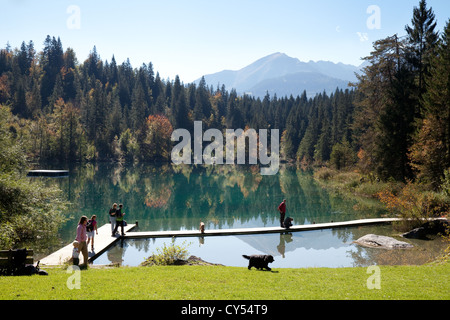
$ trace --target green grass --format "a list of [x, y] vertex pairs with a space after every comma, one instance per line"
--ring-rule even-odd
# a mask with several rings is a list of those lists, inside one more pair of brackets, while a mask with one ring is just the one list
[[0, 277], [0, 300], [23, 299], [78, 299], [89, 300], [124, 299], [193, 300], [265, 300], [346, 299], [358, 300], [391, 299], [407, 300], [412, 299], [437, 300], [450, 300], [450, 263], [446, 262], [425, 266], [380, 266], [380, 289], [368, 289], [367, 281], [372, 274], [367, 272], [367, 268], [335, 268], [275, 269], [271, 272], [235, 267], [207, 266], [160, 266], [146, 267], [90, 268], [80, 272], [80, 289], [69, 289], [66, 282], [75, 275], [60, 268], [47, 269], [49, 276]]

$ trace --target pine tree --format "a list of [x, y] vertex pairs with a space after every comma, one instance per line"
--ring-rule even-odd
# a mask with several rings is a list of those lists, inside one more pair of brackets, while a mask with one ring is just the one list
[[173, 118], [172, 123], [174, 128], [179, 128], [190, 129], [191, 125], [190, 126], [191, 121], [189, 121], [188, 110], [186, 100], [185, 89], [183, 85], [181, 84], [179, 76], [177, 74], [174, 84], [172, 92], [172, 116]]
[[335, 144], [332, 149], [330, 157], [330, 162], [332, 166], [339, 170], [345, 169], [351, 166], [355, 163], [355, 158], [354, 153], [351, 147], [349, 142], [344, 138], [342, 142]]
[[52, 94], [54, 90], [55, 86], [56, 79], [63, 65], [63, 50], [62, 45], [60, 39], [51, 38], [48, 35], [44, 43], [44, 47], [41, 59], [42, 68], [43, 72], [41, 86], [41, 90], [42, 106], [46, 106], [49, 102], [48, 99]]
[[418, 81], [419, 99], [420, 99], [425, 90], [425, 85], [424, 78], [429, 75], [429, 69], [431, 60], [434, 54], [433, 52], [438, 40], [439, 36], [435, 29], [436, 28], [435, 15], [432, 8], [427, 9], [427, 5], [426, 0], [421, 0], [418, 8], [416, 6], [413, 11], [412, 26], [406, 26], [405, 29], [407, 33], [409, 43], [411, 47], [410, 60], [418, 75]]
[[367, 164], [360, 164], [366, 168], [369, 163], [374, 167], [370, 168], [385, 178], [393, 177], [401, 180], [411, 177], [411, 169], [406, 155], [412, 143], [411, 137], [414, 131], [414, 125], [415, 107], [413, 89], [414, 74], [410, 70], [407, 58], [407, 43], [405, 39], [400, 39], [395, 35], [375, 42], [373, 52], [366, 59], [372, 64], [364, 69], [364, 74], [359, 77], [358, 89], [360, 95], [355, 111], [355, 119], [353, 125], [353, 136], [356, 142], [355, 147], [364, 151], [366, 156], [364, 158]]
[[331, 129], [327, 119], [326, 118], [322, 127], [321, 133], [316, 144], [314, 152], [314, 161], [320, 163], [326, 162], [330, 159], [331, 151]]
[[411, 149], [411, 158], [413, 167], [418, 171], [418, 176], [423, 180], [430, 182], [434, 189], [438, 189], [444, 174], [444, 170], [450, 167], [450, 19], [447, 23], [438, 46], [436, 57], [432, 61], [430, 67], [430, 74], [425, 79], [427, 89], [423, 96], [424, 100], [424, 118], [420, 130], [415, 138], [415, 143]]
[[146, 119], [147, 107], [147, 103], [145, 97], [144, 89], [140, 81], [136, 81], [136, 84], [132, 94], [131, 115], [131, 123], [132, 127], [130, 128], [136, 131], [141, 130], [145, 124]]
[[193, 113], [194, 121], [199, 121], [210, 118], [212, 108], [211, 104], [209, 100], [209, 94], [205, 79], [203, 76], [196, 90], [195, 103]]

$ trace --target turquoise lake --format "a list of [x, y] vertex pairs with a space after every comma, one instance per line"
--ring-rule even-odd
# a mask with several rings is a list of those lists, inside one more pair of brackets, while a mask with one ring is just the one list
[[[90, 217], [95, 214], [100, 225], [108, 223], [108, 211], [113, 203], [124, 204], [125, 220], [131, 223], [139, 221], [139, 231], [158, 231], [163, 230], [198, 229], [200, 219], [208, 229], [216, 229], [279, 226], [278, 205], [283, 199], [287, 200], [287, 215], [294, 218], [293, 224], [305, 224], [379, 217], [385, 213], [379, 206], [361, 205], [355, 200], [350, 200], [320, 187], [310, 174], [292, 166], [282, 165], [278, 174], [271, 176], [262, 176], [258, 166], [229, 165], [215, 166], [174, 166], [170, 164], [156, 165], [120, 166], [114, 164], [81, 165], [70, 169], [69, 177], [56, 179], [43, 178], [50, 184], [58, 185], [71, 205], [65, 214], [70, 220], [60, 229], [61, 244], [68, 244], [74, 239], [78, 220], [83, 215]], [[187, 245], [189, 253], [209, 262], [232, 266], [246, 266], [248, 261], [242, 258], [242, 254], [271, 254], [276, 258], [271, 267], [339, 267], [358, 266], [386, 263], [400, 264], [415, 257], [415, 263], [423, 263], [437, 252], [441, 246], [432, 246], [426, 242], [417, 242], [419, 249], [426, 252], [419, 260], [413, 250], [392, 254], [388, 252], [367, 249], [354, 245], [352, 241], [368, 233], [391, 235], [395, 233], [390, 226], [373, 226], [360, 228], [347, 228], [278, 234], [211, 237], [178, 238], [173, 240], [178, 245]], [[120, 241], [103, 255], [95, 260], [94, 264], [119, 263], [132, 266], [138, 265], [165, 243], [169, 245], [173, 239], [146, 239]], [[48, 247], [49, 252], [58, 248]]]

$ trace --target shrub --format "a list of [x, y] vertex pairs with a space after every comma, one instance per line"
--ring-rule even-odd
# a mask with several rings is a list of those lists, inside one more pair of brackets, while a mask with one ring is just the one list
[[388, 210], [406, 220], [407, 222], [405, 226], [407, 228], [416, 227], [422, 224], [424, 219], [436, 217], [448, 214], [450, 209], [450, 198], [432, 191], [421, 191], [419, 187], [410, 182], [405, 185], [406, 186], [397, 193], [396, 195], [389, 190], [380, 191], [377, 195], [381, 202], [385, 204]]
[[142, 264], [143, 266], [154, 265], [174, 265], [179, 264], [183, 261], [186, 260], [189, 254], [187, 248], [191, 244], [186, 244], [186, 240], [180, 245], [175, 245], [173, 238], [171, 245], [167, 246], [164, 242], [163, 248], [156, 248], [156, 254], [154, 254], [148, 258]]
[[314, 173], [315, 178], [317, 179], [326, 181], [333, 178], [336, 174], [337, 173], [336, 171], [326, 167], [323, 167], [319, 169]]

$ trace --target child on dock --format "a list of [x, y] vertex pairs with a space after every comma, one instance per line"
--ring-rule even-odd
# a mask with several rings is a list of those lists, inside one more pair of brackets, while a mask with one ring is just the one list
[[74, 265], [78, 266], [79, 264], [79, 243], [76, 241], [73, 242], [73, 247], [74, 247], [72, 252], [72, 256], [73, 264]]
[[199, 229], [201, 233], [204, 233], [205, 231], [205, 226], [204, 221], [203, 223], [200, 219], [200, 222]]
[[87, 235], [88, 239], [87, 242], [87, 247], [92, 239], [91, 246], [91, 250], [93, 253], [94, 247], [94, 237], [96, 233], [98, 236], [97, 226], [96, 215], [92, 215], [91, 219], [88, 222], [86, 226]]

